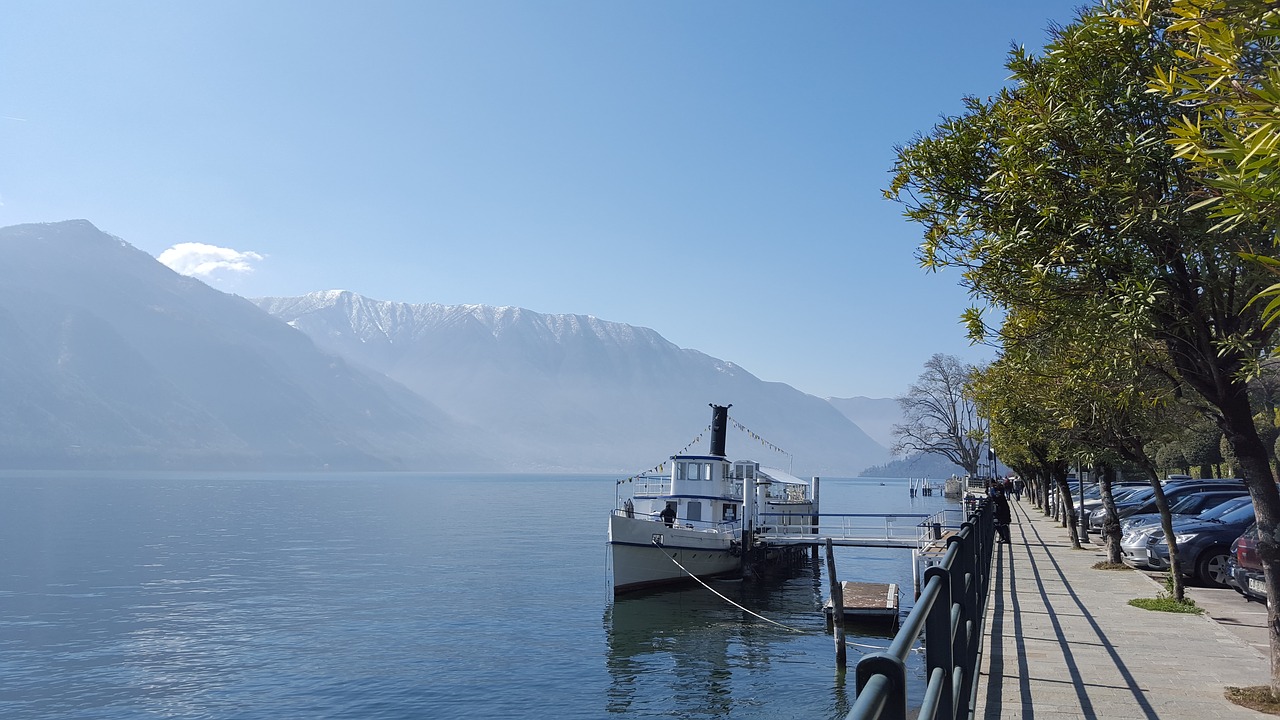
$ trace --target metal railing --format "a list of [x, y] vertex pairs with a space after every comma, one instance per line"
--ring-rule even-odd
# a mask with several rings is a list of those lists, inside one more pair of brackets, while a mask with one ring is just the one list
[[924, 514], [823, 513], [819, 514], [762, 512], [758, 514], [760, 526], [758, 530], [760, 535], [779, 534], [819, 534], [825, 536], [887, 539], [902, 538], [915, 538], [919, 534], [921, 523], [932, 516]]
[[846, 720], [904, 720], [908, 717], [907, 672], [905, 661], [921, 634], [925, 633], [926, 686], [917, 717], [923, 720], [938, 718], [956, 720], [970, 716], [977, 690], [978, 665], [983, 638], [986, 603], [990, 581], [994, 531], [993, 512], [990, 504], [984, 501], [970, 514], [958, 533], [947, 538], [948, 547], [941, 563], [925, 571], [924, 589], [886, 652], [870, 654], [863, 657], [856, 666], [856, 700]]

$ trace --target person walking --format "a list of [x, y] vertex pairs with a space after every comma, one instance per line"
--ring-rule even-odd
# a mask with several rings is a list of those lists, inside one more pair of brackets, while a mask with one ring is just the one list
[[1011, 511], [1008, 499], [1002, 488], [997, 488], [992, 494], [991, 498], [995, 506], [995, 526], [1001, 543], [1011, 544], [1010, 530], [1009, 526], [1011, 522]]

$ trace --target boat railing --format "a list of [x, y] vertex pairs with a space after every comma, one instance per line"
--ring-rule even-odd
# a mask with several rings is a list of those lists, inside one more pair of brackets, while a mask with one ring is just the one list
[[[650, 481], [636, 480], [632, 486], [631, 496], [637, 498], [649, 498], [665, 496], [670, 494], [672, 485], [669, 479], [655, 480]], [[715, 489], [723, 492], [723, 497], [731, 499], [742, 500], [742, 481], [727, 480], [722, 487]], [[793, 498], [787, 497], [786, 500], [790, 501]]]
[[659, 496], [669, 494], [671, 485], [669, 480], [663, 481], [635, 482], [632, 492], [633, 496], [640, 497]]
[[[741, 524], [738, 520], [715, 521], [705, 521], [681, 519], [676, 519], [674, 527], [735, 534], [740, 530]], [[649, 520], [658, 523], [664, 522], [658, 513], [644, 513], [633, 511], [629, 512], [624, 508], [615, 508], [611, 513], [617, 516]]]

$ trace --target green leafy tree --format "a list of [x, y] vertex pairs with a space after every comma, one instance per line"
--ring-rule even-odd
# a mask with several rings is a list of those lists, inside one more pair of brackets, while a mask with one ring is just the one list
[[[889, 195], [904, 202], [907, 216], [924, 226], [920, 257], [926, 268], [957, 267], [974, 296], [998, 309], [1053, 307], [1094, 302], [1093, 316], [1111, 316], [1113, 331], [1161, 344], [1176, 394], [1209, 412], [1230, 444], [1252, 495], [1263, 535], [1280, 530], [1280, 503], [1269, 460], [1270, 450], [1257, 435], [1245, 377], [1269, 351], [1273, 330], [1263, 322], [1261, 304], [1249, 302], [1272, 281], [1259, 265], [1242, 261], [1241, 253], [1273, 254], [1268, 230], [1247, 218], [1226, 228], [1202, 203], [1211, 191], [1191, 159], [1179, 156], [1167, 140], [1182, 111], [1168, 97], [1148, 90], [1157, 68], [1172, 67], [1177, 49], [1167, 41], [1170, 18], [1157, 12], [1137, 23], [1130, 3], [1104, 2], [1055, 31], [1039, 57], [1018, 48], [1010, 54], [1011, 85], [992, 99], [967, 99], [964, 114], [947, 120], [899, 151]], [[1280, 545], [1263, 541], [1261, 553], [1271, 595], [1280, 598]], [[965, 313], [973, 335], [982, 339], [992, 335], [980, 306]], [[1280, 618], [1269, 608], [1273, 658], [1280, 657]], [[1280, 669], [1273, 662], [1273, 676], [1280, 687]]]
[[1273, 224], [1280, 215], [1280, 116], [1280, 5], [1272, 0], [1175, 0], [1167, 4], [1136, 0], [1114, 21], [1129, 26], [1166, 27], [1166, 40], [1178, 50], [1169, 63], [1156, 66], [1150, 87], [1176, 102], [1184, 111], [1170, 127], [1169, 141], [1180, 156], [1199, 166], [1205, 186], [1203, 202], [1227, 228], [1246, 221]]
[[1168, 469], [1175, 469], [1183, 474], [1189, 472], [1189, 463], [1184, 452], [1182, 444], [1175, 441], [1160, 444], [1154, 456], [1158, 467]]
[[1224, 462], [1221, 450], [1222, 431], [1209, 420], [1201, 416], [1193, 416], [1180, 439], [1184, 454], [1189, 464], [1199, 468], [1199, 476], [1203, 478], [1214, 477], [1216, 474], [1213, 468]]

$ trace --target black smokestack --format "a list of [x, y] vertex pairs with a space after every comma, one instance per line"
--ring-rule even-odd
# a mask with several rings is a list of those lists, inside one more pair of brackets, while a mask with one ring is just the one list
[[728, 423], [728, 411], [731, 405], [723, 406], [711, 404], [713, 411], [711, 430], [710, 455], [725, 457], [727, 427]]

